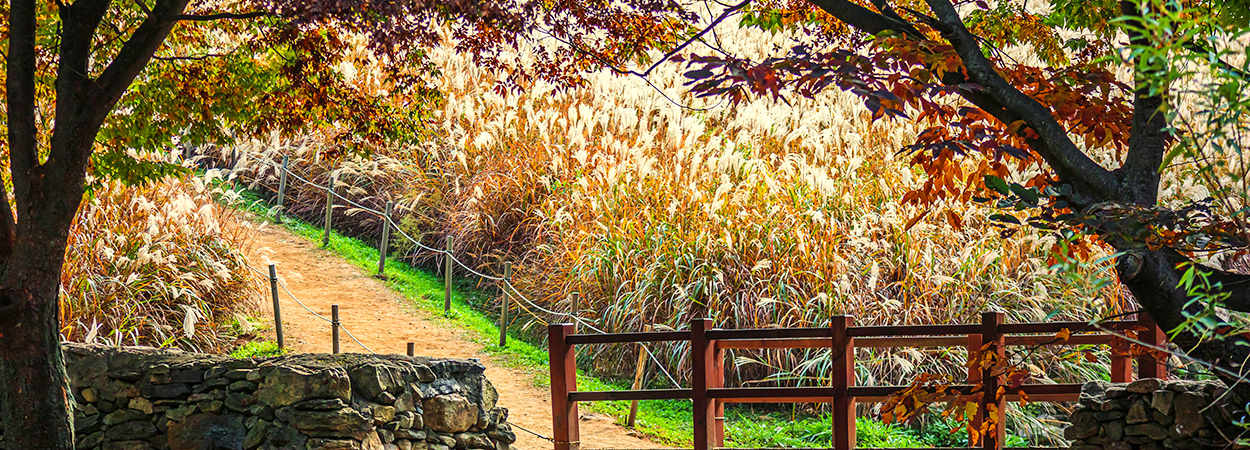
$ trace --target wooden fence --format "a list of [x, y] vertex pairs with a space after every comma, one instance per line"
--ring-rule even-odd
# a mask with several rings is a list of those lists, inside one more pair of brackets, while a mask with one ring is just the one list
[[[1006, 346], [1069, 345], [1108, 345], [1113, 347], [1110, 370], [1112, 382], [1127, 382], [1132, 380], [1133, 360], [1128, 351], [1130, 345], [1121, 335], [1105, 332], [1086, 332], [1089, 322], [1004, 323], [1004, 313], [985, 312], [979, 324], [899, 326], [853, 326], [853, 316], [836, 316], [827, 328], [800, 328], [732, 330], [714, 329], [710, 319], [693, 319], [688, 331], [605, 334], [575, 334], [575, 324], [549, 325], [549, 349], [555, 450], [572, 450], [580, 448], [577, 402], [628, 400], [689, 399], [693, 400], [693, 449], [702, 450], [724, 447], [724, 403], [832, 403], [832, 448], [839, 450], [855, 449], [855, 403], [879, 402], [908, 386], [859, 386], [855, 384], [854, 348], [932, 347], [965, 347], [975, 352], [990, 342], [989, 350], [1004, 356]], [[607, 391], [577, 391], [575, 345], [689, 341], [693, 375], [690, 389]], [[804, 387], [724, 388], [724, 351], [730, 349], [766, 349], [770, 348], [828, 348], [832, 350], [832, 387]], [[1081, 384], [1031, 384], [1012, 390], [1008, 385], [1005, 398], [995, 395], [1002, 383], [999, 374], [970, 368], [966, 384], [954, 387], [968, 394], [980, 383], [983, 394], [974, 424], [980, 424], [989, 404], [997, 402], [996, 409], [1003, 412], [1004, 404], [1026, 394], [1030, 401], [1059, 402], [1078, 400]], [[1164, 333], [1143, 313], [1135, 320], [1103, 322], [1100, 327], [1111, 332], [1138, 330], [1138, 340], [1157, 347], [1164, 343]], [[1149, 352], [1136, 357], [1139, 377], [1166, 378], [1166, 366]], [[1000, 419], [997, 432], [988, 434], [976, 449], [1001, 450], [1004, 430]], [[1062, 342], [1056, 342], [1055, 335], [1067, 328], [1073, 335]]]

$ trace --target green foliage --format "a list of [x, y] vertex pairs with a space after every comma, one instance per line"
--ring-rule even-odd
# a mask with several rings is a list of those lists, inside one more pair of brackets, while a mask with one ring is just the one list
[[280, 356], [286, 353], [287, 349], [279, 348], [276, 342], [264, 340], [258, 340], [254, 341], [250, 341], [234, 349], [230, 354], [231, 357], [240, 359], [245, 358], [267, 357]]

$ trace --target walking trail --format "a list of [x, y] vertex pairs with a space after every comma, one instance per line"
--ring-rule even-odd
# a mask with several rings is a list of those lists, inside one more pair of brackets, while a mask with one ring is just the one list
[[[407, 342], [414, 342], [417, 355], [439, 358], [478, 358], [486, 367], [486, 375], [499, 392], [499, 404], [509, 410], [509, 422], [551, 437], [550, 391], [534, 384], [536, 373], [507, 366], [501, 358], [485, 354], [482, 345], [472, 341], [466, 331], [432, 319], [428, 313], [411, 306], [407, 300], [352, 264], [311, 242], [276, 226], [261, 226], [256, 234], [256, 244], [250, 256], [253, 264], [266, 272], [269, 262], [277, 265], [279, 275], [293, 294], [311, 309], [324, 316], [330, 316], [331, 304], [339, 304], [341, 324], [367, 346], [377, 353], [405, 354]], [[308, 313], [282, 292], [284, 336], [285, 343], [294, 352], [330, 352], [332, 348], [330, 324]], [[582, 448], [646, 449], [664, 447], [638, 437], [630, 430], [615, 424], [609, 416], [583, 412], [580, 424]], [[513, 448], [528, 450], [551, 449], [553, 444], [520, 430], [515, 430], [518, 439]], [[344, 333], [341, 338], [341, 350], [348, 353], [368, 353]], [[261, 302], [266, 317], [272, 317], [271, 302]]]

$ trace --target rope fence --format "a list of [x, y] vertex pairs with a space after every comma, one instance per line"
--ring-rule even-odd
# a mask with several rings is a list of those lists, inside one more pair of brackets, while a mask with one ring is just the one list
[[[454, 266], [458, 266], [466, 273], [494, 283], [498, 283], [503, 295], [500, 313], [500, 348], [507, 345], [507, 330], [509, 311], [521, 311], [546, 326], [550, 322], [538, 313], [546, 314], [550, 317], [564, 317], [598, 334], [607, 334], [586, 319], [576, 315], [576, 309], [566, 313], [559, 312], [546, 308], [524, 295], [511, 281], [511, 263], [505, 263], [505, 276], [495, 276], [484, 273], [455, 257], [452, 238], [448, 235], [445, 249], [436, 248], [423, 243], [402, 229], [391, 217], [392, 202], [388, 202], [385, 212], [357, 202], [339, 192], [335, 172], [331, 171], [328, 186], [317, 183], [290, 170], [289, 157], [284, 155], [280, 164], [275, 161], [260, 161], [273, 166], [279, 177], [275, 217], [280, 224], [285, 210], [286, 191], [289, 178], [315, 189], [326, 193], [327, 200], [324, 227], [323, 245], [327, 245], [332, 226], [331, 214], [336, 202], [341, 202], [358, 211], [371, 214], [379, 218], [383, 225], [382, 238], [379, 246], [378, 277], [383, 275], [388, 254], [389, 240], [393, 233], [418, 248], [444, 259], [445, 294], [444, 313], [450, 313], [451, 288]], [[271, 267], [271, 283], [280, 287], [303, 308], [317, 317], [332, 324], [334, 330], [341, 329], [359, 345], [370, 352], [375, 353], [357, 339], [341, 323], [318, 314], [293, 295], [284, 283], [276, 277]], [[681, 387], [680, 382], [666, 368], [658, 356], [644, 344], [638, 346], [674, 387]], [[275, 320], [280, 321], [276, 287], [274, 287]], [[276, 325], [281, 346], [281, 323]], [[639, 366], [638, 377], [642, 376], [645, 366]], [[517, 308], [513, 310], [512, 305], [514, 299]]]

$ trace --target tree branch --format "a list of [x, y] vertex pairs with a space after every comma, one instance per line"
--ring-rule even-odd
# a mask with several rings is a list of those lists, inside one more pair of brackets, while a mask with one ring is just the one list
[[203, 21], [226, 20], [247, 19], [261, 17], [271, 15], [271, 13], [264, 11], [255, 11], [244, 13], [223, 13], [199, 15], [177, 15], [171, 19], [178, 21]]
[[[1123, 166], [1118, 170], [1123, 176], [1125, 187], [1133, 198], [1127, 199], [1137, 204], [1151, 206], [1157, 203], [1157, 199], [1160, 180], [1160, 168], [1171, 135], [1166, 131], [1167, 122], [1161, 110], [1164, 100], [1161, 94], [1150, 95], [1150, 89], [1144, 85], [1144, 74], [1135, 66], [1134, 74], [1135, 82], [1139, 86], [1134, 92], [1133, 106], [1134, 110], [1130, 131], [1129, 144]], [[1128, 1], [1120, 1], [1121, 14], [1131, 18], [1130, 22], [1135, 22], [1142, 14], [1135, 3]], [[1124, 26], [1132, 45], [1148, 45], [1146, 38], [1139, 33], [1140, 26]]]
[[1083, 188], [1092, 196], [1104, 200], [1121, 200], [1120, 190], [1113, 174], [1080, 150], [1071, 139], [1066, 130], [1054, 117], [1048, 108], [1010, 84], [998, 73], [989, 59], [985, 57], [976, 37], [969, 32], [952, 4], [946, 0], [926, 0], [945, 29], [939, 30], [952, 45], [961, 59], [970, 79], [984, 88], [987, 94], [1022, 120], [1040, 136], [1039, 143], [1034, 149], [1059, 176], [1061, 180]]
[[[36, 2], [32, 0], [12, 0], [9, 12], [9, 39], [7, 57], [6, 90], [6, 105], [11, 179], [13, 183], [15, 194], [25, 198], [29, 190], [31, 175], [38, 161], [35, 89], [35, 79], [37, 55], [35, 50], [36, 30]], [[6, 264], [15, 244], [15, 218], [9, 206], [8, 196], [0, 179], [0, 191], [3, 195], [3, 204], [0, 208], [0, 267]]]
[[888, 30], [917, 37], [923, 36], [909, 23], [886, 16], [847, 0], [808, 0], [813, 4], [843, 22], [869, 34], [875, 35]]

